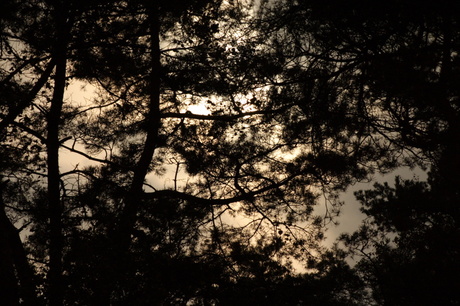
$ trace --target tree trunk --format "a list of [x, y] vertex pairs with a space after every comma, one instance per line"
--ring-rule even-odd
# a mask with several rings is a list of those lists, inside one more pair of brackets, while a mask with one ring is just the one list
[[104, 294], [105, 298], [99, 298], [98, 301], [105, 300], [104, 305], [110, 305], [110, 297], [114, 289], [115, 283], [125, 279], [129, 263], [128, 253], [131, 243], [131, 235], [136, 222], [136, 215], [142, 200], [143, 184], [153, 157], [158, 140], [159, 130], [161, 125], [160, 102], [160, 81], [161, 77], [160, 72], [161, 65], [160, 60], [159, 23], [158, 4], [152, 1], [147, 8], [150, 31], [151, 48], [150, 52], [151, 56], [150, 62], [151, 66], [150, 77], [149, 110], [145, 119], [147, 128], [147, 133], [141, 156], [136, 165], [129, 191], [124, 200], [124, 207], [118, 223], [111, 235], [113, 246], [111, 258], [111, 263], [114, 275], [114, 279], [108, 281], [112, 283]]
[[34, 273], [27, 259], [27, 255], [25, 251], [17, 229], [16, 229], [7, 216], [5, 211], [5, 207], [0, 190], [0, 304], [5, 305], [19, 305], [19, 300], [22, 299], [22, 305], [38, 305], [37, 298], [35, 291]]
[[66, 81], [67, 43], [67, 36], [66, 29], [67, 27], [65, 10], [62, 3], [57, 2], [55, 8], [57, 33], [53, 57], [56, 63], [54, 83], [54, 90], [50, 108], [48, 115], [47, 138], [48, 197], [49, 208], [49, 259], [50, 257], [48, 277], [49, 285], [49, 302], [51, 306], [63, 305], [64, 289], [62, 278], [63, 231], [62, 218], [63, 207], [61, 202], [60, 187], [59, 154], [59, 129]]
[[16, 280], [14, 265], [13, 260], [13, 256], [11, 248], [9, 226], [9, 221], [6, 215], [3, 206], [0, 212], [0, 283], [0, 304], [5, 305], [19, 305], [19, 286], [17, 278]]
[[142, 153], [140, 158], [136, 165], [128, 197], [126, 199], [121, 221], [120, 228], [124, 240], [123, 244], [125, 249], [129, 246], [131, 233], [135, 222], [136, 216], [140, 202], [140, 197], [143, 191], [143, 184], [153, 157], [158, 140], [159, 129], [161, 125], [160, 102], [160, 71], [161, 67], [160, 58], [159, 29], [159, 20], [157, 4], [151, 4], [148, 9], [150, 30], [151, 48], [151, 60], [150, 87], [149, 98], [150, 96], [149, 111], [146, 118], [147, 134]]

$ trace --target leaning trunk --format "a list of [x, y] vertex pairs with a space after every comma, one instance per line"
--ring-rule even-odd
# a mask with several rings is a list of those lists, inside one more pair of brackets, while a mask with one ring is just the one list
[[124, 207], [118, 223], [111, 234], [111, 239], [113, 246], [110, 265], [112, 270], [107, 274], [112, 276], [105, 285], [103, 291], [98, 293], [97, 302], [101, 305], [110, 305], [115, 288], [125, 278], [129, 261], [128, 254], [131, 243], [131, 235], [136, 222], [136, 216], [142, 199], [143, 185], [146, 176], [157, 146], [159, 131], [161, 125], [160, 102], [160, 81], [161, 77], [160, 72], [161, 65], [160, 61], [159, 24], [158, 4], [152, 1], [147, 8], [149, 27], [150, 45], [150, 53], [151, 57], [150, 62], [149, 89], [149, 109], [145, 119], [147, 129], [147, 133], [141, 156], [137, 162], [133, 175], [133, 179], [128, 192], [124, 200]]
[[22, 305], [37, 305], [37, 298], [35, 292], [34, 275], [33, 270], [27, 259], [27, 255], [19, 235], [19, 231], [13, 225], [6, 214], [3, 201], [0, 190], [0, 280], [0, 304], [5, 305], [19, 305], [19, 301], [22, 300]]

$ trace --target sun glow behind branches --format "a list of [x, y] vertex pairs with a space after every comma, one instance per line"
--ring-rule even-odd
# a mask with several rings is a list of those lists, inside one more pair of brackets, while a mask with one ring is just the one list
[[[251, 88], [243, 88], [238, 92], [224, 96], [197, 97], [186, 94], [179, 94], [178, 101], [162, 101], [163, 111], [168, 112], [189, 113], [197, 115], [214, 116], [226, 116], [243, 115], [229, 126], [228, 135], [224, 135], [223, 139], [232, 143], [237, 148], [240, 140], [256, 141], [267, 148], [279, 145], [282, 141], [282, 129], [280, 125], [270, 124], [267, 128], [264, 124], [263, 115], [252, 115], [248, 113], [264, 110], [268, 92], [270, 87], [264, 84], [258, 84]], [[165, 169], [162, 175], [153, 171], [146, 177], [146, 190], [152, 188], [156, 190], [167, 189], [174, 189], [180, 191], [185, 191], [189, 182], [195, 179], [185, 171], [184, 160], [175, 159], [178, 156], [172, 156], [171, 159], [166, 158], [163, 164], [158, 166]], [[267, 159], [276, 160], [280, 163], [288, 163], [296, 158], [300, 150], [297, 146], [292, 149], [282, 147], [272, 151], [266, 160], [261, 159], [254, 164], [255, 169], [268, 176], [268, 180], [279, 181], [287, 175], [276, 171], [270, 171], [270, 163]], [[226, 213], [222, 216], [222, 220], [225, 224], [240, 228], [247, 228], [260, 218], [266, 222], [261, 215], [244, 207], [244, 203], [237, 202], [228, 206], [234, 214]], [[252, 30], [248, 28], [245, 32], [241, 31], [235, 31], [231, 38], [222, 42], [226, 51], [232, 50], [236, 57], [241, 50], [240, 45], [250, 38]], [[217, 192], [216, 197], [232, 196], [237, 192], [236, 187], [231, 185], [231, 179]], [[256, 190], [267, 182], [262, 179], [254, 178], [254, 182], [247, 183], [246, 188]], [[70, 163], [70, 168], [75, 167], [75, 154], [71, 153], [68, 158], [63, 158]], [[188, 118], [183, 121], [187, 124], [199, 124], [199, 119]], [[74, 92], [71, 99], [76, 101], [80, 99]], [[90, 99], [82, 98], [86, 103]], [[155, 154], [163, 154], [160, 150]], [[261, 137], [256, 140], [252, 137]], [[164, 123], [171, 118], [166, 118]], [[207, 197], [204, 193], [200, 196]], [[81, 166], [86, 164], [82, 161]], [[213, 197], [212, 193], [208, 196]]]

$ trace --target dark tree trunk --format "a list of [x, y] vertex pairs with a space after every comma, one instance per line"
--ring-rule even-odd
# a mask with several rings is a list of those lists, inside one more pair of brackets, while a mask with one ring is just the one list
[[27, 259], [27, 255], [25, 251], [18, 231], [10, 221], [6, 214], [4, 205], [0, 189], [0, 305], [19, 305], [19, 300], [22, 299], [22, 305], [38, 305], [35, 291], [34, 276], [32, 268]]
[[149, 11], [150, 38], [151, 40], [151, 60], [150, 87], [149, 98], [150, 96], [149, 111], [146, 118], [147, 134], [142, 153], [140, 158], [136, 165], [133, 178], [131, 185], [129, 194], [126, 200], [120, 225], [120, 229], [122, 234], [124, 249], [129, 246], [131, 233], [135, 222], [136, 216], [140, 202], [140, 197], [143, 190], [143, 184], [153, 157], [158, 140], [159, 129], [161, 125], [160, 102], [160, 72], [161, 68], [160, 57], [159, 30], [159, 20], [157, 4], [150, 4]]
[[127, 271], [129, 263], [128, 254], [131, 242], [131, 236], [136, 220], [136, 216], [142, 199], [143, 185], [146, 176], [156, 148], [158, 140], [159, 130], [161, 125], [160, 102], [160, 81], [161, 77], [160, 72], [161, 65], [160, 60], [160, 47], [159, 36], [160, 29], [158, 10], [158, 4], [152, 1], [147, 8], [151, 44], [150, 91], [149, 111], [145, 119], [147, 128], [147, 133], [141, 156], [136, 165], [129, 191], [124, 200], [124, 207], [118, 223], [111, 236], [113, 247], [111, 258], [112, 271], [110, 271], [113, 279], [107, 281], [112, 284], [106, 287], [107, 291], [102, 293], [105, 297], [98, 298], [98, 302], [102, 305], [110, 305], [110, 298], [116, 282], [122, 282]]
[[48, 196], [49, 206], [49, 256], [50, 260], [49, 265], [48, 279], [49, 283], [49, 302], [51, 306], [63, 305], [64, 290], [62, 274], [63, 234], [62, 215], [63, 209], [61, 201], [60, 188], [59, 153], [60, 142], [59, 141], [59, 128], [61, 117], [66, 80], [67, 44], [67, 26], [64, 4], [56, 2], [55, 13], [57, 32], [53, 56], [56, 63], [54, 82], [54, 91], [48, 116], [47, 137]]
[[56, 86], [48, 121], [47, 154], [48, 178], [49, 223], [50, 227], [49, 252], [50, 259], [49, 270], [49, 280], [50, 292], [49, 296], [51, 305], [62, 305], [62, 290], [61, 286], [63, 237], [62, 228], [62, 205], [60, 195], [60, 183], [59, 160], [59, 141], [58, 137], [59, 125], [59, 120], [61, 112], [62, 100], [60, 85], [62, 77], [62, 63], [57, 65], [56, 82]]
[[3, 206], [0, 212], [0, 283], [0, 304], [5, 305], [19, 305], [19, 291], [18, 293], [19, 286], [17, 278], [16, 280], [13, 258], [13, 253], [11, 249], [9, 225], [9, 221], [6, 215]]

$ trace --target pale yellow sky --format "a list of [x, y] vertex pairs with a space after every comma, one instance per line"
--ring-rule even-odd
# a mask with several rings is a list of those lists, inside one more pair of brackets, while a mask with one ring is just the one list
[[[346, 203], [342, 207], [342, 212], [339, 218], [339, 225], [336, 226], [331, 223], [326, 233], [325, 245], [330, 246], [342, 232], [346, 232], [351, 233], [357, 229], [365, 216], [360, 211], [360, 205], [354, 197], [353, 192], [359, 190], [371, 189], [374, 182], [388, 182], [391, 186], [394, 181], [395, 176], [399, 175], [404, 179], [410, 179], [416, 177], [423, 181], [427, 176], [423, 170], [419, 169], [400, 168], [393, 172], [385, 175], [375, 175], [372, 182], [358, 183], [350, 187], [341, 196], [341, 200]], [[72, 83], [68, 88], [66, 94], [66, 100], [70, 103], [81, 105], [89, 105], [92, 96], [94, 96], [95, 90], [93, 86], [78, 81]], [[69, 151], [65, 149], [61, 149], [60, 153], [61, 163], [61, 171], [65, 172], [76, 168], [98, 163], [89, 160], [83, 156]], [[174, 184], [176, 165], [167, 166], [167, 170], [164, 176], [158, 176], [151, 172], [146, 178], [147, 182], [158, 189], [173, 188]], [[196, 105], [189, 105], [186, 109], [193, 113], [208, 115], [210, 112], [203, 103]], [[184, 171], [184, 168], [180, 168], [177, 183], [178, 187], [186, 183], [187, 177]], [[247, 217], [242, 216], [233, 220], [237, 224], [242, 225], [250, 221]], [[314, 214], [321, 215], [324, 211], [324, 203], [320, 200]], [[65, 143], [70, 146], [73, 142], [70, 140]], [[226, 216], [227, 221], [231, 221], [232, 217]]]

